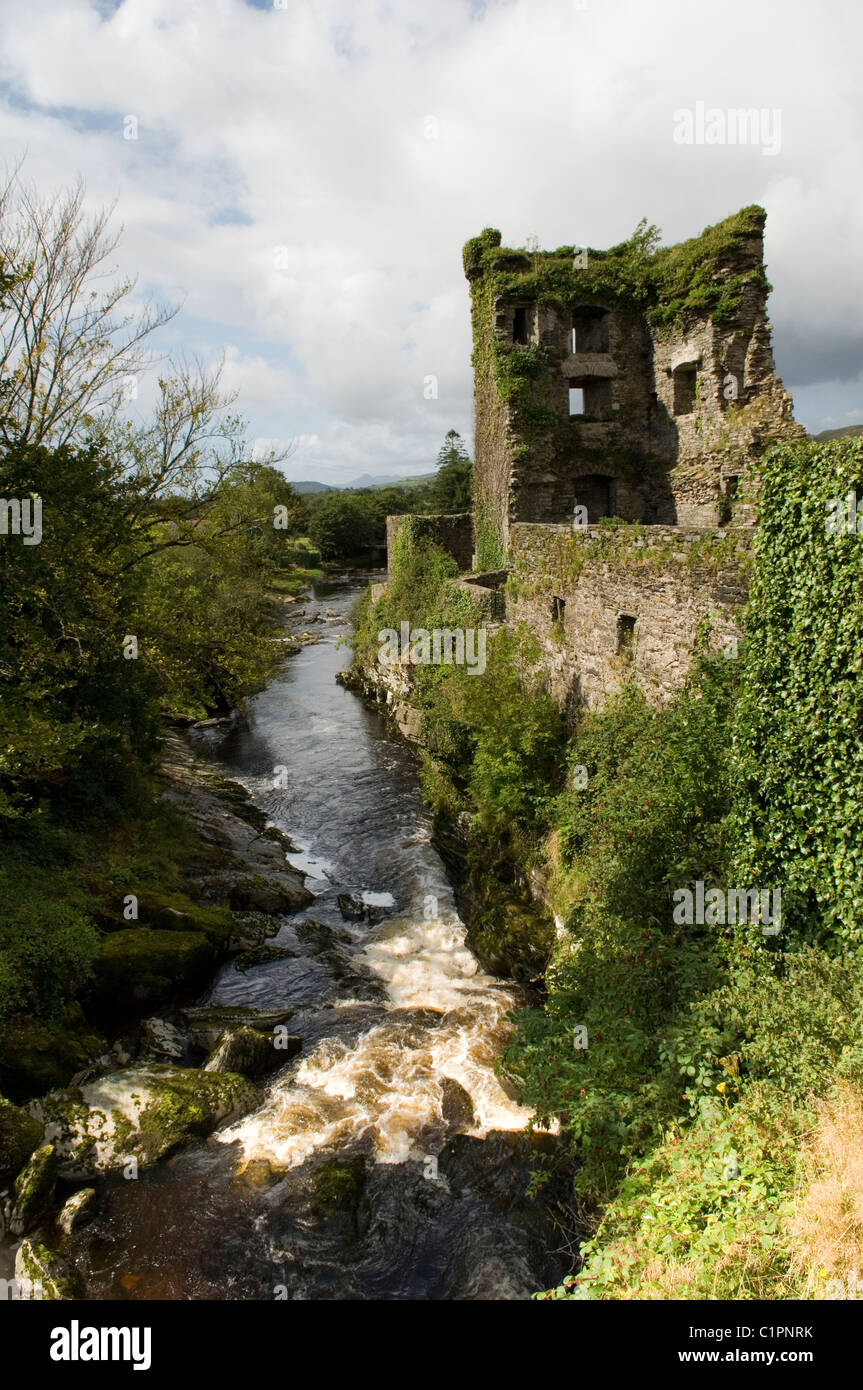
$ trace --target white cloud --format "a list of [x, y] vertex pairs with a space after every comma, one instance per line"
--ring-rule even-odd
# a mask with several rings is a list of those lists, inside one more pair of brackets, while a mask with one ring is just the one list
[[[254, 435], [313, 438], [305, 460], [323, 479], [430, 467], [447, 427], [470, 433], [469, 301], [460, 266], [461, 243], [489, 223], [518, 245], [532, 232], [547, 246], [576, 241], [605, 246], [626, 237], [642, 215], [662, 226], [668, 240], [687, 237], [749, 201], [766, 204], [777, 359], [791, 386], [800, 384], [815, 428], [821, 415], [854, 411], [863, 359], [860, 316], [863, 197], [853, 176], [860, 163], [861, 100], [856, 68], [863, 19], [844, 3], [827, 14], [792, 0], [779, 12], [769, 0], [732, 0], [714, 13], [668, 0], [591, 0], [585, 11], [564, 0], [500, 0], [481, 9], [457, 0], [387, 6], [332, 0], [293, 0], [285, 11], [228, 0], [127, 0], [111, 11], [77, 0], [0, 0], [0, 71], [8, 94], [0, 109], [4, 149], [28, 151], [27, 172], [46, 188], [83, 173], [94, 203], [117, 197], [124, 265], [139, 270], [142, 284], [185, 305], [164, 339], [226, 360]], [[696, 103], [782, 109], [782, 151], [771, 159], [755, 148], [681, 147], [672, 142], [673, 111]], [[439, 377], [439, 400], [423, 400], [423, 378]], [[138, 117], [138, 140], [123, 140], [123, 117]], [[834, 381], [822, 408], [811, 384]]]

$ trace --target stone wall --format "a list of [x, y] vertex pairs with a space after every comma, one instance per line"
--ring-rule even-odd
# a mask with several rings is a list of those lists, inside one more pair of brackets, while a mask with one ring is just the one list
[[552, 692], [562, 707], [598, 707], [632, 675], [651, 701], [662, 703], [670, 697], [690, 666], [699, 626], [706, 616], [711, 621], [710, 647], [725, 650], [738, 633], [734, 610], [746, 601], [750, 532], [652, 526], [590, 527], [581, 533], [564, 526], [517, 524], [511, 528], [512, 573], [506, 591], [506, 624], [513, 627], [524, 621], [540, 642]]

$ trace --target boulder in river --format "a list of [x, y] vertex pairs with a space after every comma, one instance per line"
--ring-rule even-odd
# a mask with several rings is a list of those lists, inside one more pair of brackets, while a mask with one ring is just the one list
[[163, 1018], [153, 1017], [147, 1019], [141, 1024], [140, 1049], [143, 1055], [155, 1058], [177, 1061], [183, 1058], [187, 1049], [188, 1041], [184, 1032], [174, 1024]]
[[217, 1046], [204, 1064], [204, 1071], [238, 1073], [248, 1076], [261, 1076], [295, 1055], [301, 1050], [302, 1042], [299, 1037], [285, 1034], [274, 1035], [265, 1033], [248, 1026], [244, 1026], [224, 1033]]
[[65, 1235], [71, 1235], [83, 1225], [94, 1218], [97, 1200], [95, 1189], [88, 1187], [79, 1190], [70, 1197], [64, 1205], [57, 1217], [57, 1226]]
[[289, 948], [271, 944], [265, 944], [240, 952], [235, 959], [235, 968], [243, 974], [252, 967], [267, 964], [276, 961], [294, 958], [297, 954]]
[[36, 1224], [52, 1200], [56, 1186], [58, 1173], [58, 1159], [54, 1144], [46, 1143], [37, 1149], [16, 1179], [14, 1188], [15, 1198], [10, 1223], [10, 1229], [13, 1235], [21, 1235]]
[[226, 1031], [247, 1027], [267, 1033], [284, 1024], [292, 1017], [294, 1011], [290, 1009], [264, 1011], [248, 1006], [224, 1005], [206, 1005], [187, 1008], [184, 1013], [188, 1028], [189, 1041], [192, 1046], [208, 1052], [215, 1048]]
[[28, 1107], [45, 1125], [45, 1138], [56, 1146], [62, 1177], [83, 1178], [125, 1168], [132, 1160], [140, 1166], [151, 1165], [174, 1148], [212, 1133], [221, 1123], [236, 1120], [261, 1101], [261, 1093], [244, 1075], [181, 1068], [155, 1063], [108, 1075], [83, 1087], [54, 1092]]
[[476, 1120], [472, 1098], [465, 1088], [451, 1078], [445, 1077], [441, 1078], [442, 1105], [442, 1116], [451, 1134], [473, 1128]]
[[383, 920], [387, 913], [387, 909], [382, 906], [368, 903], [360, 895], [353, 893], [342, 893], [337, 896], [337, 901], [342, 918], [349, 921], [365, 921], [371, 924], [375, 924]]
[[82, 1292], [75, 1272], [67, 1263], [41, 1243], [25, 1238], [15, 1255], [15, 1276], [19, 1289], [19, 1297], [28, 1300], [63, 1301], [74, 1301], [81, 1298]]

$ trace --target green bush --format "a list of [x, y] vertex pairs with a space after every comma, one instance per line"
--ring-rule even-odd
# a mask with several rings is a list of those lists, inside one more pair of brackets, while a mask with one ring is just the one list
[[48, 897], [49, 879], [43, 875], [31, 875], [30, 881], [5, 867], [0, 873], [0, 1022], [17, 1012], [27, 1012], [46, 1017], [54, 1016], [90, 979], [98, 947], [98, 937], [92, 922], [77, 906]]

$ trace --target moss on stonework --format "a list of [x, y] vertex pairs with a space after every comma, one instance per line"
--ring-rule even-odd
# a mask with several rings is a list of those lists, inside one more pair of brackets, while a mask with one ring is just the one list
[[739, 311], [746, 284], [755, 283], [766, 293], [770, 288], [761, 262], [741, 267], [741, 241], [762, 236], [766, 215], [762, 207], [750, 205], [703, 231], [699, 236], [670, 247], [659, 247], [659, 230], [643, 220], [629, 239], [607, 250], [563, 246], [554, 251], [529, 252], [502, 247], [497, 229], [487, 229], [464, 246], [463, 262], [475, 296], [490, 288], [493, 298], [513, 296], [565, 310], [594, 301], [620, 310], [644, 310], [652, 322], [679, 324], [688, 318], [710, 318], [717, 323], [728, 321]]
[[606, 518], [597, 531], [547, 530], [529, 550], [515, 550], [513, 557], [513, 567], [505, 589], [512, 598], [531, 597], [570, 587], [576, 583], [585, 564], [599, 562], [619, 570], [658, 573], [672, 569], [710, 577], [733, 566], [744, 580], [752, 564], [746, 532], [710, 532], [695, 540], [678, 539], [653, 527]]

